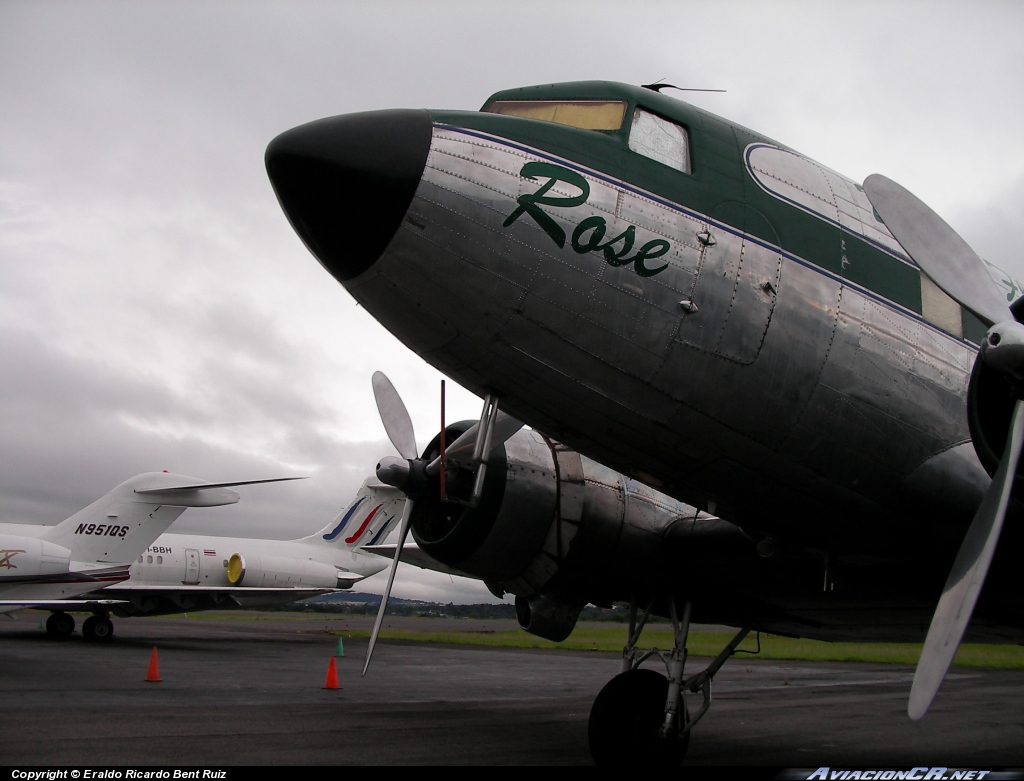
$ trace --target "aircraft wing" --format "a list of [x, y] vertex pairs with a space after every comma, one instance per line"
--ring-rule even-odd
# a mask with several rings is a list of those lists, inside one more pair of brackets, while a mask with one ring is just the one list
[[[322, 594], [333, 593], [340, 589], [328, 588], [264, 587], [168, 585], [134, 584], [130, 581], [110, 588], [104, 589], [104, 593], [140, 595], [150, 594], [154, 595], [169, 594], [210, 594], [240, 596], [293, 596], [297, 600]], [[363, 576], [353, 574], [352, 583], [362, 580]]]
[[[414, 543], [407, 543], [403, 546], [400, 562], [411, 564], [420, 568], [457, 576], [480, 580], [478, 576], [448, 566], [436, 560], [424, 552]], [[393, 560], [397, 544], [378, 544], [361, 548], [365, 552], [372, 553]]]
[[0, 600], [0, 613], [10, 613], [18, 610], [31, 608], [53, 610], [63, 610], [72, 609], [91, 610], [125, 604], [125, 600], [113, 599], [65, 599], [63, 600]]
[[338, 575], [339, 581], [344, 581], [345, 585], [345, 588], [349, 588], [356, 583], [366, 579], [367, 575], [362, 575], [358, 573], [344, 573], [339, 570]]
[[333, 588], [214, 586], [147, 584], [134, 584], [129, 581], [104, 591], [122, 602], [110, 611], [122, 617], [156, 615], [216, 609], [227, 609], [271, 607], [339, 591]]

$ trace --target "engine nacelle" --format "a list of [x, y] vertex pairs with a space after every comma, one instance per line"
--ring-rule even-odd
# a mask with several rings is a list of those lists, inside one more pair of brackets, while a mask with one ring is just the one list
[[575, 626], [585, 604], [545, 593], [541, 593], [526, 597], [516, 596], [515, 609], [518, 622], [523, 629], [533, 634], [555, 642], [560, 642], [568, 638]]
[[236, 586], [275, 588], [341, 588], [338, 571], [334, 566], [324, 563], [310, 560], [266, 555], [233, 553], [229, 559], [227, 573], [228, 582]]
[[[672, 522], [696, 511], [531, 430], [522, 430], [490, 453], [481, 499], [475, 508], [453, 501], [441, 502], [436, 484], [429, 487], [417, 502], [411, 522], [413, 537], [421, 550], [448, 566], [484, 580], [494, 594], [514, 593], [521, 625], [534, 634], [561, 641], [570, 633], [583, 606], [589, 601], [629, 598], [631, 589], [646, 584], [654, 588], [664, 575], [656, 565], [664, 531]], [[473, 475], [468, 469], [448, 469], [447, 494], [455, 499], [468, 497]], [[465, 422], [448, 427], [445, 435], [449, 443], [471, 424]], [[438, 452], [437, 438], [427, 447], [425, 458], [433, 458]]]
[[[983, 466], [990, 476], [994, 474], [1001, 459], [1008, 435], [1012, 413], [1016, 398], [1006, 377], [986, 364], [979, 353], [972, 370], [968, 393], [968, 424], [975, 450]], [[1014, 486], [1014, 494], [1017, 498], [1024, 496], [1024, 458], [1018, 465]]]
[[41, 539], [16, 535], [0, 534], [0, 580], [10, 581], [59, 575], [69, 572], [71, 553], [69, 549]]

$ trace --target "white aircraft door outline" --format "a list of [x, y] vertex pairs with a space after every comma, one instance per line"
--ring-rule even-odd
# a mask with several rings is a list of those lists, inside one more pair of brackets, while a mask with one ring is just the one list
[[190, 549], [186, 549], [186, 561], [185, 576], [183, 582], [186, 585], [194, 585], [199, 583], [200, 559], [200, 555], [198, 550]]

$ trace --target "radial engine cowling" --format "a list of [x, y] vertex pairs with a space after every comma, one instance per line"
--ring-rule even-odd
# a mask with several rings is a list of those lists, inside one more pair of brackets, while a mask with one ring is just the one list
[[[980, 354], [975, 361], [970, 380], [967, 399], [968, 424], [975, 450], [983, 466], [990, 476], [994, 474], [999, 465], [1006, 442], [1016, 396], [1007, 377], [987, 364]], [[1017, 473], [1014, 484], [1014, 495], [1019, 499], [1024, 497], [1024, 458], [1018, 464]]]
[[[608, 602], [629, 597], [630, 589], [647, 581], [653, 585], [661, 575], [655, 567], [665, 527], [692, 509], [601, 465], [533, 430], [522, 430], [490, 453], [482, 495], [476, 508], [455, 501], [469, 496], [473, 476], [470, 470], [448, 467], [446, 484], [449, 501], [441, 502], [437, 485], [431, 486], [417, 502], [412, 521], [412, 534], [420, 549], [445, 565], [485, 581], [494, 594], [514, 593], [519, 621], [526, 630], [555, 641], [568, 637], [586, 601]], [[470, 426], [467, 422], [446, 428], [446, 440], [451, 441]], [[428, 447], [424, 457], [433, 458], [439, 450], [437, 438]]]
[[71, 552], [66, 548], [44, 540], [16, 535], [0, 534], [0, 580], [10, 581], [59, 575], [69, 572]]
[[228, 581], [233, 585], [238, 586], [272, 588], [340, 588], [338, 571], [334, 566], [317, 561], [266, 555], [233, 553], [229, 559], [227, 573]]

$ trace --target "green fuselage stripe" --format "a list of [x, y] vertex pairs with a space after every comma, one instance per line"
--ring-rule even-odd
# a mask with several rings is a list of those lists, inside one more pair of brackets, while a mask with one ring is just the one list
[[713, 217], [718, 207], [728, 203], [743, 203], [762, 214], [778, 235], [778, 239], [757, 223], [750, 226], [738, 225], [725, 218], [720, 222], [774, 246], [778, 240], [786, 254], [806, 261], [917, 314], [922, 312], [920, 270], [876, 247], [863, 238], [766, 192], [751, 179], [743, 159], [743, 151], [751, 142], [763, 142], [786, 149], [768, 139], [676, 101], [670, 102], [689, 109], [676, 118], [660, 111], [689, 128], [693, 173], [687, 175], [629, 150], [625, 130], [611, 132], [583, 130], [548, 122], [475, 112], [431, 111], [435, 122], [483, 132], [544, 151], [631, 184], [696, 213]]

